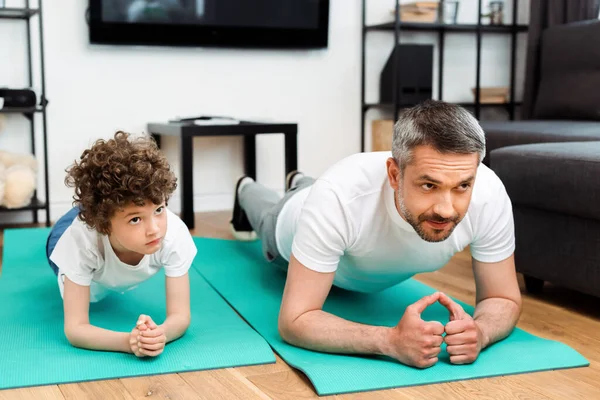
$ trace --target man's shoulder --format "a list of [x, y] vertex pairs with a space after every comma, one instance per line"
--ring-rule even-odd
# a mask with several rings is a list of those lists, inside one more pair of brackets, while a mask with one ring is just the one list
[[482, 163], [478, 168], [477, 175], [469, 208], [469, 213], [473, 218], [481, 215], [484, 210], [491, 210], [497, 206], [510, 201], [502, 180], [498, 177], [494, 171]]
[[317, 187], [328, 188], [332, 190], [338, 197], [342, 198], [346, 201], [351, 201], [359, 198], [364, 195], [373, 194], [380, 192], [382, 187], [383, 182], [387, 179], [386, 164], [386, 160], [391, 156], [391, 152], [369, 152], [353, 154], [346, 157], [332, 165], [322, 176], [317, 179], [318, 184]]
[[391, 156], [391, 152], [387, 151], [381, 151], [379, 152], [367, 152], [355, 153], [347, 156], [334, 163], [325, 173], [324, 176], [332, 174], [346, 174], [346, 171], [363, 170], [369, 170], [376, 169], [382, 166], [385, 168], [386, 160]]
[[473, 196], [473, 200], [476, 204], [489, 202], [495, 200], [499, 193], [504, 192], [504, 186], [501, 180], [492, 169], [482, 163], [478, 168], [476, 180], [474, 185]]

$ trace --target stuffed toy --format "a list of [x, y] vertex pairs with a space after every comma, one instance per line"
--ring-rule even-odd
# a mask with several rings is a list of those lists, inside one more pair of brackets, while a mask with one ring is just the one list
[[[31, 201], [36, 188], [37, 176], [37, 162], [34, 156], [30, 154], [21, 154], [0, 150], [0, 206], [8, 208], [20, 208], [28, 205]], [[2, 121], [0, 121], [0, 132], [2, 127]]]

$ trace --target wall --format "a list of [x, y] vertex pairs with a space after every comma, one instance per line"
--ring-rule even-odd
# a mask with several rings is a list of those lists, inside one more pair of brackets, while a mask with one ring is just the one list
[[[98, 137], [108, 137], [117, 129], [143, 133], [147, 122], [167, 120], [174, 117], [201, 114], [229, 115], [240, 118], [297, 122], [299, 126], [299, 168], [314, 176], [320, 174], [333, 162], [360, 149], [360, 114], [361, 0], [332, 0], [330, 14], [330, 44], [328, 50], [288, 51], [91, 46], [87, 39], [87, 28], [84, 18], [86, 1], [64, 0], [59, 3], [44, 2], [44, 37], [46, 64], [46, 88], [49, 101], [48, 121], [51, 205], [53, 221], [70, 207], [71, 190], [64, 186], [64, 169]], [[197, 211], [231, 208], [234, 181], [242, 172], [242, 141], [238, 138], [199, 138], [195, 142], [195, 206]], [[470, 101], [470, 81], [474, 81], [475, 40], [472, 35], [447, 37], [445, 95], [449, 101]], [[25, 31], [22, 21], [4, 21], [0, 26], [0, 85], [23, 86], [27, 84]], [[278, 136], [266, 136], [258, 139], [258, 180], [278, 191], [283, 189], [283, 140]], [[507, 84], [508, 38], [486, 38], [484, 44], [482, 85]], [[367, 101], [376, 101], [379, 72], [391, 50], [393, 34], [388, 32], [369, 33], [367, 44]], [[9, 116], [0, 137], [0, 148], [12, 151], [29, 151], [27, 120], [18, 116]], [[367, 21], [373, 23], [390, 21], [393, 2], [389, 0], [368, 0]], [[475, 22], [477, 0], [461, 0], [460, 21]], [[176, 139], [164, 140], [164, 149], [175, 170], [179, 169]], [[404, 36], [402, 41], [430, 41], [436, 38], [428, 34]], [[175, 212], [179, 210], [178, 191], [170, 205]], [[7, 6], [19, 6], [23, 0], [7, 0]], [[2, 214], [2, 220], [30, 217]], [[369, 118], [378, 118], [377, 112], [369, 112]], [[33, 87], [40, 87], [37, 76]]]

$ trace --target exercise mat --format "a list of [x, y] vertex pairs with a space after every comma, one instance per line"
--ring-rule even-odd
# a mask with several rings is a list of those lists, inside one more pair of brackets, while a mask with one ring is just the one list
[[[277, 322], [281, 298], [285, 282], [285, 273], [263, 259], [259, 242], [242, 242], [211, 239], [194, 238], [199, 254], [195, 267], [206, 279], [269, 343], [274, 350], [289, 364], [305, 373], [319, 395], [326, 395], [418, 385], [583, 366], [590, 365], [586, 359], [567, 345], [535, 336], [517, 328], [509, 337], [485, 349], [474, 363], [467, 365], [451, 365], [444, 344], [437, 364], [427, 369], [419, 369], [403, 365], [389, 358], [329, 354], [311, 351], [292, 346], [282, 341], [278, 333]], [[324, 310], [353, 321], [375, 325], [396, 326], [406, 307], [427, 294], [432, 294], [435, 290], [415, 280], [411, 279], [377, 294], [361, 294], [333, 288], [324, 306]], [[436, 303], [423, 311], [422, 318], [428, 321], [436, 320], [446, 324], [449, 316], [447, 309]], [[471, 316], [474, 308], [464, 303], [458, 302]]]
[[[164, 352], [156, 358], [138, 358], [131, 354], [80, 349], [71, 346], [64, 335], [63, 322], [63, 307], [55, 275], [46, 261], [45, 246], [49, 228], [5, 229], [2, 268], [0, 282], [0, 389], [181, 372], [276, 362], [274, 354], [263, 338], [247, 325], [192, 267], [190, 273], [192, 322], [183, 337], [166, 345]], [[100, 302], [90, 305], [90, 322], [103, 328], [127, 332], [133, 328], [140, 314], [148, 314], [159, 324], [166, 316], [164, 273], [160, 272], [152, 278], [124, 294], [112, 294]]]

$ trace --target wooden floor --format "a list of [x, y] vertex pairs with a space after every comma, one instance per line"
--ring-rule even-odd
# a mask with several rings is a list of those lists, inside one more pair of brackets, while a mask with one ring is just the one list
[[[600, 299], [587, 296], [555, 287], [546, 287], [544, 295], [535, 298], [524, 293], [524, 310], [518, 326], [531, 333], [568, 344], [581, 353], [591, 362], [590, 367], [483, 379], [328, 397], [322, 398], [349, 399], [463, 399], [600, 399]], [[308, 380], [300, 373], [296, 371], [277, 358], [277, 363], [263, 366], [232, 368], [218, 370], [50, 386], [0, 391], [0, 400], [9, 399], [218, 399], [301, 399], [318, 398]], [[460, 253], [439, 271], [418, 276], [417, 279], [470, 304], [474, 304], [474, 286], [468, 253]], [[227, 222], [230, 213], [198, 214], [195, 235], [208, 237], [231, 238]], [[49, 366], [33, 365], [30, 368], [44, 368]]]

